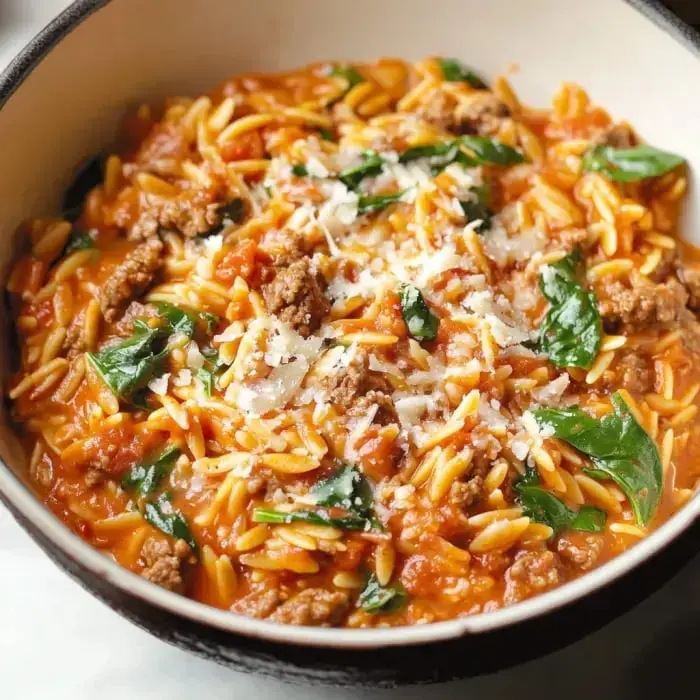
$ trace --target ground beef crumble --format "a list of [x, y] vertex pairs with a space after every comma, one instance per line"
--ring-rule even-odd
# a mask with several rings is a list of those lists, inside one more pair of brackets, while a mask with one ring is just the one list
[[144, 544], [141, 551], [141, 557], [144, 567], [141, 575], [148, 580], [168, 590], [183, 594], [186, 587], [182, 569], [185, 561], [191, 553], [189, 545], [183, 540], [177, 540], [173, 545], [168, 541], [154, 538], [150, 538]]
[[338, 625], [343, 619], [349, 609], [349, 596], [345, 593], [337, 591], [329, 591], [319, 588], [308, 588], [280, 605], [268, 618], [269, 620], [282, 623], [306, 626], [331, 626]]
[[151, 238], [135, 248], [106, 280], [99, 293], [99, 300], [105, 319], [110, 322], [117, 320], [128, 302], [145, 291], [153, 281], [156, 273], [162, 265], [162, 257], [163, 243], [157, 238]]
[[560, 584], [563, 578], [560, 569], [560, 563], [557, 555], [548, 550], [533, 552], [527, 552], [516, 557], [515, 562], [505, 571], [506, 588], [504, 594], [504, 604], [509, 605], [519, 602], [536, 594], [543, 592]]
[[557, 543], [557, 551], [563, 560], [582, 572], [588, 571], [594, 567], [599, 558], [603, 548], [603, 537], [600, 535], [571, 531], [560, 537]]
[[376, 425], [385, 426], [391, 424], [399, 424], [399, 419], [392, 398], [388, 395], [380, 391], [376, 391], [372, 390], [354, 400], [348, 411], [349, 416], [355, 418], [361, 418], [367, 415], [372, 408], [376, 405], [377, 409], [372, 422]]
[[312, 270], [309, 258], [302, 258], [287, 266], [277, 268], [274, 279], [261, 288], [268, 312], [277, 316], [282, 322], [288, 323], [306, 338], [319, 328], [324, 318], [330, 311], [330, 303], [323, 293], [320, 276]]
[[466, 102], [455, 105], [451, 96], [439, 93], [424, 107], [418, 110], [418, 115], [426, 121], [443, 130], [459, 135], [467, 134], [492, 135], [497, 131], [502, 121], [511, 115], [507, 106], [493, 94], [487, 91], [475, 91]]

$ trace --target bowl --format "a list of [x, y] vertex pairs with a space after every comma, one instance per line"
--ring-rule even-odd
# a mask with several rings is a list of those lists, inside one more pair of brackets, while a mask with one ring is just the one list
[[[455, 55], [490, 76], [518, 63], [512, 82], [528, 104], [547, 104], [562, 79], [580, 83], [617, 118], [632, 120], [644, 139], [686, 156], [693, 171], [700, 167], [699, 98], [686, 88], [700, 80], [700, 38], [655, 2], [611, 0], [528, 0], [437, 0], [429, 4], [410, 0], [357, 0], [352, 4], [309, 0], [281, 3], [274, 0], [200, 0], [195, 6], [186, 0], [78, 0], [42, 31], [0, 77], [0, 151], [3, 155], [0, 183], [4, 196], [0, 266], [5, 277], [16, 248], [12, 233], [19, 222], [34, 213], [58, 211], [61, 196], [81, 165], [110, 142], [124, 106], [172, 94], [198, 94], [237, 72], [278, 70], [329, 58], [361, 60], [388, 54], [415, 59], [428, 54]], [[26, 460], [4, 412], [0, 429], [0, 498], [46, 553], [80, 584], [120, 614], [164, 640], [234, 668], [298, 682], [375, 686], [446, 680], [494, 671], [561, 647], [618, 616], [669, 578], [695, 551], [700, 500], [695, 498], [667, 523], [629, 551], [579, 580], [510, 608], [436, 624], [394, 629], [354, 630], [289, 627], [227, 613], [170, 593], [119, 567], [76, 537], [36, 499], [23, 477]], [[700, 197], [691, 195], [684, 220], [688, 238], [700, 230]], [[0, 356], [3, 387], [11, 364], [11, 333], [5, 333]]]

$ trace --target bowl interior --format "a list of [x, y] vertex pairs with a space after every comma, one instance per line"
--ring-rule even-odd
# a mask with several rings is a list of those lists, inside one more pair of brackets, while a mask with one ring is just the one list
[[[200, 0], [195, 6], [188, 0], [115, 0], [106, 3], [78, 1], [73, 8], [79, 14], [104, 4], [57, 44], [11, 95], [0, 111], [0, 191], [4, 192], [0, 224], [0, 271], [6, 276], [15, 248], [15, 227], [26, 217], [56, 214], [62, 193], [79, 165], [109, 144], [123, 107], [167, 95], [196, 95], [238, 72], [286, 69], [325, 59], [367, 60], [384, 55], [415, 59], [432, 54], [458, 57], [489, 78], [507, 70], [520, 98], [530, 105], [547, 106], [562, 80], [582, 83], [594, 101], [606, 107], [616, 118], [629, 120], [647, 142], [685, 155], [692, 169], [700, 168], [700, 132], [697, 128], [700, 95], [687, 87], [700, 83], [700, 62], [693, 50], [621, 0], [590, 0], [586, 3], [560, 0], [437, 0], [429, 3], [400, 0], [356, 0], [352, 3], [331, 3], [324, 0], [297, 0], [283, 3], [276, 0]], [[547, 605], [560, 604], [629, 566], [689, 522], [693, 514], [686, 514], [680, 523], [657, 534], [609, 573], [602, 569], [564, 594], [555, 590], [548, 602], [531, 601], [496, 619], [502, 624], [545, 610]], [[0, 457], [20, 474], [27, 462], [5, 418], [0, 426]], [[699, 199], [691, 190], [683, 234], [700, 245]], [[140, 580], [133, 583], [134, 590], [174, 605], [175, 596], [156, 592]], [[8, 343], [0, 344], [0, 381], [6, 386], [10, 356]], [[476, 632], [482, 623], [471, 621], [448, 627], [454, 633], [468, 629]], [[196, 603], [181, 601], [181, 612], [203, 616]], [[238, 626], [260, 634], [260, 623], [249, 621]], [[11, 488], [0, 464], [0, 490]], [[223, 616], [212, 610], [208, 620], [221, 626]], [[397, 635], [396, 643], [408, 640], [405, 630]], [[47, 527], [59, 528], [53, 519], [44, 520]], [[411, 634], [424, 636], [433, 632], [414, 630]], [[334, 631], [320, 630], [318, 640]], [[107, 575], [119, 578], [111, 568]]]

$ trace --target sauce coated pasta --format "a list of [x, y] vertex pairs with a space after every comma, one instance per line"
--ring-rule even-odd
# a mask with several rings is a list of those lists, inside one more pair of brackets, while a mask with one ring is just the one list
[[113, 152], [95, 162], [68, 192], [62, 217], [32, 220], [21, 227], [30, 251], [18, 261], [9, 281], [21, 362], [8, 390], [26, 442], [31, 481], [51, 510], [88, 542], [153, 583], [222, 609], [284, 623], [358, 628], [437, 621], [511, 605], [574, 579], [635, 544], [689, 500], [699, 478], [698, 431], [700, 267], [675, 234], [687, 182], [683, 158], [643, 144], [627, 124], [616, 123], [575, 84], [563, 84], [548, 110], [523, 106], [503, 76], [488, 86], [474, 71], [454, 59], [429, 58], [414, 64], [385, 59], [364, 66], [328, 62], [285, 74], [240, 76], [198, 99], [172, 98], [159, 107], [144, 105], [126, 119]]

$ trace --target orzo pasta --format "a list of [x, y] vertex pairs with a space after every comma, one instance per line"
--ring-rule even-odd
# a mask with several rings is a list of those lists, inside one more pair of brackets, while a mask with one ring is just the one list
[[431, 58], [414, 64], [389, 59], [366, 65], [325, 63], [283, 75], [245, 75], [198, 99], [172, 98], [159, 108], [145, 104], [127, 119], [113, 152], [92, 167], [100, 181], [85, 189], [85, 176], [69, 191], [62, 217], [30, 221], [20, 228], [30, 247], [8, 280], [22, 361], [8, 391], [26, 440], [31, 479], [50, 508], [87, 541], [152, 582], [217, 607], [283, 623], [361, 627], [422, 623], [493, 610], [567, 582], [635, 544], [690, 499], [698, 477], [698, 432], [700, 265], [674, 234], [687, 181], [682, 158], [642, 144], [628, 125], [615, 122], [576, 85], [564, 84], [547, 110], [522, 105], [503, 76], [490, 87], [457, 60]]

